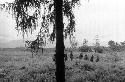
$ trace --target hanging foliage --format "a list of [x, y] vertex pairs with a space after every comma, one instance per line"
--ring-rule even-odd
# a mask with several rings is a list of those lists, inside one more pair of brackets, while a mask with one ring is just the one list
[[[55, 28], [55, 18], [54, 1], [52, 0], [16, 0], [12, 3], [1, 4], [0, 7], [2, 10], [4, 9], [10, 13], [16, 21], [16, 26], [15, 28], [19, 31], [17, 32], [22, 32], [23, 37], [24, 37], [26, 33], [27, 34], [31, 33], [31, 35], [33, 31], [37, 29], [36, 28], [40, 26], [40, 31], [38, 33], [39, 36], [36, 36], [44, 39], [41, 39], [45, 41], [43, 42], [46, 43], [46, 39], [49, 38], [51, 42], [55, 41], [55, 36], [56, 38], [55, 31], [56, 33]], [[72, 38], [74, 31], [75, 33], [75, 17], [73, 11], [74, 6], [75, 8], [75, 4], [80, 5], [80, 1], [78, 0], [63, 0], [63, 16], [65, 16], [67, 18], [68, 22], [67, 26], [64, 26], [67, 28], [64, 28], [64, 36], [66, 39], [68, 35], [69, 36], [71, 40], [71, 36]], [[51, 33], [49, 29], [52, 25], [53, 26], [53, 30]], [[41, 22], [39, 26], [39, 21]], [[43, 8], [43, 12], [42, 10]], [[31, 12], [32, 11], [34, 12]]]

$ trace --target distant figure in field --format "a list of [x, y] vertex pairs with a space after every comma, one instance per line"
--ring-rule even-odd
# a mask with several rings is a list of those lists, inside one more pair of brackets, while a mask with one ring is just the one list
[[73, 54], [71, 50], [70, 56], [71, 62], [73, 59]]
[[56, 61], [55, 57], [55, 53], [52, 58], [54, 62]]
[[68, 59], [68, 58], [67, 54], [63, 54], [65, 55], [65, 61], [69, 60]]
[[79, 58], [80, 59], [84, 58], [83, 57], [82, 53], [80, 53]]
[[84, 60], [88, 60], [89, 59], [87, 55], [87, 53], [84, 57]]
[[96, 62], [100, 61], [99, 60], [99, 56], [97, 56]]
[[90, 59], [91, 62], [93, 62], [94, 58], [93, 54]]

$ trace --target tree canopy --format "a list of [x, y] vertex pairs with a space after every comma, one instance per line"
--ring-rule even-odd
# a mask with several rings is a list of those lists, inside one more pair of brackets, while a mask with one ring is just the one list
[[[38, 33], [38, 37], [42, 38], [42, 39], [46, 39], [44, 40], [45, 42], [47, 37], [49, 37], [50, 41], [54, 41], [55, 39], [55, 13], [54, 4], [54, 0], [14, 0], [14, 2], [13, 3], [9, 3], [1, 4], [0, 7], [2, 9], [6, 9], [11, 15], [12, 13], [13, 18], [16, 20], [16, 27], [14, 27], [18, 30], [16, 31], [21, 31], [24, 38], [25, 34], [31, 33], [32, 35], [32, 33], [38, 26], [40, 27], [40, 31]], [[66, 39], [68, 35], [71, 37], [75, 31], [75, 17], [73, 12], [73, 8], [77, 5], [80, 5], [80, 1], [78, 0], [63, 0], [63, 17], [67, 17], [66, 18], [68, 21], [67, 27], [64, 21], [63, 19], [64, 27], [65, 27], [64, 30], [64, 36]], [[48, 28], [53, 27], [53, 30], [50, 34], [50, 29]], [[33, 11], [32, 13], [31, 15], [31, 11]], [[43, 12], [42, 10], [43, 8]]]

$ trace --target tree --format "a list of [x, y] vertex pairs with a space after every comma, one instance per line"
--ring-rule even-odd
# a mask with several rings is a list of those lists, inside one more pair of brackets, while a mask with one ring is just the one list
[[96, 35], [95, 40], [95, 47], [99, 47], [100, 45], [99, 39], [99, 35]]
[[116, 42], [111, 40], [111, 41], [108, 42], [109, 48], [114, 51], [120, 51], [121, 48], [120, 44], [119, 44]]
[[[17, 30], [22, 32], [23, 37], [30, 32], [32, 35], [32, 31], [37, 29], [35, 28], [39, 26], [38, 19], [41, 23], [41, 27], [37, 37], [41, 38], [43, 42], [43, 39], [46, 44], [46, 37], [49, 37], [50, 41], [55, 41], [55, 37], [56, 39], [56, 52], [55, 56], [56, 60], [56, 78], [57, 82], [64, 82], [65, 80], [65, 72], [64, 55], [64, 38], [67, 38], [68, 34], [71, 37], [75, 31], [75, 19], [73, 11], [74, 6], [75, 8], [75, 3], [79, 4], [79, 0], [69, 0], [71, 1], [65, 0], [16, 0], [12, 3], [7, 3], [7, 6], [4, 5], [6, 4], [1, 4], [1, 9], [5, 8], [7, 10], [12, 10], [12, 14], [16, 21], [16, 28]], [[68, 24], [64, 30], [63, 18], [64, 16], [67, 17], [68, 23]], [[49, 31], [49, 27], [50, 25], [53, 26], [53, 31], [51, 34]], [[43, 13], [41, 16], [42, 11], [41, 10], [42, 6], [44, 9]], [[31, 11], [29, 14], [29, 10], [35, 11], [31, 15]], [[63, 34], [64, 32], [64, 36]], [[40, 21], [41, 20], [43, 21]]]
[[83, 44], [79, 49], [79, 51], [84, 52], [91, 52], [92, 51], [91, 47], [88, 46], [88, 40], [86, 39], [83, 40]]
[[124, 42], [120, 42], [121, 46], [125, 46], [125, 40]]
[[124, 49], [125, 51], [125, 40], [124, 42], [120, 42], [122, 52]]
[[111, 40], [111, 41], [108, 42], [109, 48], [111, 48], [113, 51], [115, 47], [115, 42]]

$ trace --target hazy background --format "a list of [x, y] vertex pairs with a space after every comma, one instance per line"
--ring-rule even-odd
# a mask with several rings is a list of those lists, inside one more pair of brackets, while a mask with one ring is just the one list
[[[99, 35], [99, 40], [100, 38], [101, 45], [107, 45], [107, 43], [109, 40], [113, 40], [118, 42], [125, 41], [125, 21], [125, 0], [89, 0], [89, 3], [88, 0], [81, 0], [81, 5], [79, 8], [75, 8], [76, 24], [76, 35], [77, 41], [78, 41], [80, 45], [85, 37], [89, 42], [89, 45], [93, 45], [93, 44], [95, 41], [95, 36], [98, 35]], [[19, 34], [17, 37], [18, 32], [15, 29], [15, 22], [12, 18], [12, 16], [7, 13], [3, 12], [0, 12], [0, 47], [17, 47], [24, 46], [23, 41], [23, 37]], [[34, 35], [29, 35], [29, 37], [25, 37], [25, 39], [33, 39], [38, 31], [37, 29], [33, 34]], [[0, 0], [0, 3], [9, 2], [14, 1], [12, 0]], [[65, 41], [65, 44], [69, 45], [69, 42], [67, 41]], [[54, 47], [52, 44], [47, 47]]]

